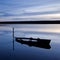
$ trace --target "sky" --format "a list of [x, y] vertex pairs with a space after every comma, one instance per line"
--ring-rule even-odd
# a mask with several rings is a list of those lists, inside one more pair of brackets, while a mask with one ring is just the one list
[[60, 0], [0, 0], [0, 21], [32, 21], [45, 20], [60, 20]]

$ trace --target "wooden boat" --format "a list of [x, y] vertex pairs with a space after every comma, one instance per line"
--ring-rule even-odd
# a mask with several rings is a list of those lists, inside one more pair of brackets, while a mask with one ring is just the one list
[[25, 40], [23, 39], [27, 40], [28, 38], [28, 41], [34, 41], [34, 40], [38, 42], [42, 42], [46, 44], [49, 44], [51, 40], [50, 39], [46, 39], [34, 38], [30, 37], [32, 38], [21, 37], [17, 37], [16, 40], [23, 40], [21, 39]]

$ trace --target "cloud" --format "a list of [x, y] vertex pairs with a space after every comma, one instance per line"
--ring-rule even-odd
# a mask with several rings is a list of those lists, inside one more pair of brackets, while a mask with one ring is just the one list
[[[52, 4], [50, 5], [38, 6], [29, 7], [25, 8], [18, 8], [17, 10], [17, 8], [14, 10], [15, 9], [7, 11], [6, 13], [12, 15], [19, 15], [24, 14], [22, 15], [30, 13], [29, 14], [37, 13], [41, 13], [42, 14], [46, 12], [56, 12], [60, 12], [60, 4]], [[46, 14], [47, 14], [48, 13], [46, 13]]]
[[27, 13], [36, 12], [40, 12], [53, 11], [59, 11], [60, 10], [60, 6], [59, 8], [60, 4], [52, 4], [50, 5], [38, 6], [31, 7], [27, 8], [25, 8], [25, 12]]
[[32, 20], [30, 21], [37, 20], [60, 20], [60, 13], [56, 13], [54, 14], [50, 14], [38, 15], [26, 16], [10, 16], [2, 18], [0, 18], [6, 21], [10, 20], [9, 21], [15, 20], [13, 21], [22, 21], [26, 20], [24, 21], [28, 20], [26, 21]]
[[0, 13], [0, 16], [3, 16], [4, 14], [5, 13]]
[[[59, 21], [60, 17], [60, 0], [59, 2], [55, 0], [46, 0], [48, 1], [42, 0], [43, 1], [37, 0], [38, 1], [32, 0], [34, 1], [30, 0], [28, 1], [22, 0], [24, 1], [20, 0], [14, 0], [8, 1], [6, 0], [4, 3], [2, 0], [3, 4], [1, 2], [0, 7], [1, 5], [0, 12], [0, 20], [17, 20], [15, 21], [20, 20], [54, 20], [58, 19]], [[6, 3], [6, 1], [7, 1], [7, 2]], [[48, 3], [47, 4], [47, 2], [48, 2]], [[23, 3], [23, 4], [22, 5], [22, 3]]]

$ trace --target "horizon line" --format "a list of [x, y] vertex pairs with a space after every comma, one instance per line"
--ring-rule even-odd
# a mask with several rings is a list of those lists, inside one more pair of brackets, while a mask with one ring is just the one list
[[50, 21], [1, 21], [0, 24], [60, 24], [60, 20], [50, 20], [52, 21], [48, 20]]

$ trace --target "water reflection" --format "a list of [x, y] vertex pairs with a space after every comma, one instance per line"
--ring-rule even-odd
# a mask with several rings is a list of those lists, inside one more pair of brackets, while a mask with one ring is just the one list
[[51, 40], [43, 39], [32, 39], [33, 40], [38, 40], [36, 41], [31, 41], [31, 39], [32, 38], [27, 38], [30, 39], [29, 41], [28, 41], [21, 40], [25, 38], [16, 38], [16, 42], [18, 42], [22, 44], [25, 44], [29, 46], [40, 47], [38, 48], [50, 49], [51, 47], [49, 44]]
[[13, 50], [14, 52], [14, 28], [12, 28], [13, 30], [12, 30], [13, 42]]
[[[60, 60], [60, 33], [49, 33], [51, 32], [48, 33], [44, 31], [45, 32], [38, 31], [40, 32], [36, 31], [38, 32], [32, 31], [28, 32], [30, 31], [23, 31], [22, 29], [22, 33], [20, 29], [22, 28], [15, 28], [15, 30], [13, 27], [13, 29], [9, 27], [10, 28], [4, 27], [2, 28], [0, 28], [0, 45], [1, 43], [0, 48], [0, 60]], [[32, 37], [36, 38], [37, 37], [38, 38], [39, 36], [42, 40], [42, 38], [45, 39], [50, 39], [51, 40], [50, 44], [47, 44], [47, 46], [42, 46], [42, 44], [35, 41], [31, 41], [33, 42], [22, 40], [24, 41], [18, 41], [16, 40], [15, 42], [15, 37], [22, 37], [20, 36], [24, 37], [22, 36], [27, 37]], [[17, 31], [16, 29], [17, 29], [19, 30]], [[48, 49], [45, 48], [49, 47], [48, 48]], [[41, 29], [40, 26], [39, 28]], [[45, 43], [44, 45], [46, 45]], [[22, 45], [23, 44], [25, 45]], [[32, 46], [34, 47], [31, 47]]]

